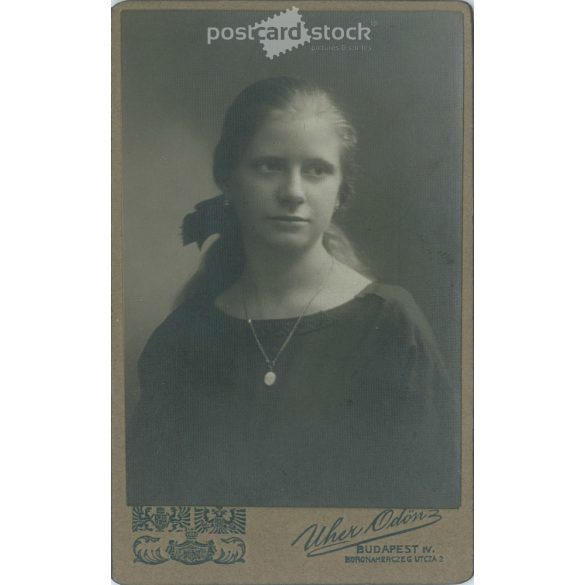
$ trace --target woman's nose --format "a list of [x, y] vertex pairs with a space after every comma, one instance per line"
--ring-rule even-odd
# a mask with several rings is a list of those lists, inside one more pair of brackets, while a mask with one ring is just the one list
[[305, 193], [302, 175], [300, 171], [291, 170], [286, 176], [286, 180], [278, 194], [280, 202], [298, 205], [305, 200]]

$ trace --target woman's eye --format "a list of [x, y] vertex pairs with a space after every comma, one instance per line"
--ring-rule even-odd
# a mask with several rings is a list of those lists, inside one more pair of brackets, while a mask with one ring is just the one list
[[330, 174], [331, 170], [328, 166], [320, 164], [314, 164], [306, 167], [304, 170], [304, 174], [315, 177], [320, 177], [327, 174]]
[[305, 173], [310, 175], [314, 175], [318, 176], [324, 174], [324, 169], [320, 167], [311, 167], [307, 169], [306, 169]]
[[264, 160], [262, 161], [258, 161], [253, 164], [253, 167], [259, 172], [263, 174], [267, 174], [272, 173], [279, 172], [283, 170], [283, 165], [280, 161], [274, 160]]

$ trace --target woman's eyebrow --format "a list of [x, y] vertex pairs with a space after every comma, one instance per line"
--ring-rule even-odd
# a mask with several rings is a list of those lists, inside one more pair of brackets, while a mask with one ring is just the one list
[[[336, 167], [334, 163], [320, 157], [313, 157], [311, 158], [303, 159], [302, 164], [305, 166], [319, 165], [329, 172], [333, 172]], [[282, 164], [287, 162], [287, 157], [270, 155], [259, 155], [251, 158], [250, 161], [252, 164], [271, 163], [280, 163]]]
[[250, 158], [252, 163], [273, 162], [280, 162], [285, 160], [285, 158], [271, 155], [261, 155]]
[[314, 158], [306, 159], [304, 162], [305, 164], [310, 165], [319, 165], [323, 166], [326, 170], [332, 171], [336, 168], [334, 164], [330, 162], [325, 159], [317, 157], [318, 158]]

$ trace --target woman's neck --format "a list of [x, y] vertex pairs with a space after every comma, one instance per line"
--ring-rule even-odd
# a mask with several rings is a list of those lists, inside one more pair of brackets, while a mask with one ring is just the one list
[[273, 250], [267, 253], [256, 250], [252, 253], [247, 250], [247, 259], [242, 276], [238, 284], [243, 302], [253, 318], [267, 318], [284, 317], [301, 313], [313, 295], [319, 291], [331, 271], [333, 259], [320, 244], [302, 254], [292, 255], [288, 252], [281, 255]]
[[309, 314], [330, 309], [349, 301], [362, 291], [371, 281], [350, 268], [334, 260], [320, 243], [312, 250], [305, 254], [291, 255], [289, 251], [281, 256], [274, 252], [266, 253], [246, 249], [247, 261], [241, 277], [230, 287], [219, 295], [215, 300], [215, 304], [221, 311], [237, 318], [266, 319], [292, 318], [304, 314]]

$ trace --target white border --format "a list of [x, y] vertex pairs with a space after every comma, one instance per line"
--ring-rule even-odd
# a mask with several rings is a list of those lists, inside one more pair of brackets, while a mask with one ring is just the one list
[[[583, 106], [585, 98], [581, 81], [583, 7], [573, 0], [557, 3], [491, 0], [477, 3], [475, 17], [475, 119], [476, 445], [476, 582], [483, 585], [575, 583], [581, 579], [583, 402], [583, 221]], [[110, 3], [69, 1], [6, 3], [1, 43], [4, 85], [1, 97], [3, 118], [2, 227], [0, 234], [3, 255], [2, 314], [3, 462], [3, 583], [109, 583], [109, 67]], [[71, 522], [85, 527], [73, 537]]]

